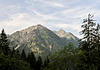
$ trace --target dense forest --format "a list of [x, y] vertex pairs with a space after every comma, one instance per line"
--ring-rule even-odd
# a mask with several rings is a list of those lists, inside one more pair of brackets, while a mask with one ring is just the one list
[[89, 13], [88, 18], [84, 19], [83, 22], [82, 26], [80, 26], [84, 29], [79, 33], [83, 35], [83, 38], [79, 40], [79, 47], [77, 48], [75, 48], [73, 44], [71, 42], [66, 46], [63, 47], [57, 51], [56, 51], [49, 55], [45, 58], [44, 59], [40, 56], [38, 56], [37, 59], [33, 52], [30, 53], [26, 55], [25, 51], [24, 50], [20, 53], [19, 51], [14, 49], [15, 48], [11, 49], [9, 47], [10, 41], [9, 41], [5, 32], [4, 29], [2, 31], [0, 35], [0, 70], [100, 70], [100, 62], [99, 64], [100, 60], [100, 25], [95, 23], [95, 20], [93, 19], [93, 15], [90, 15]]

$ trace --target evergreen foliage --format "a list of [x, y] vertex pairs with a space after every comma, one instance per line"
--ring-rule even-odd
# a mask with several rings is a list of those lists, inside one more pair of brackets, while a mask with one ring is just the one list
[[26, 60], [26, 54], [23, 48], [21, 55], [21, 59], [23, 60]]
[[30, 64], [24, 61], [15, 59], [16, 58], [10, 58], [10, 57], [3, 54], [0, 54], [0, 70], [30, 70]]
[[65, 46], [60, 50], [52, 54], [49, 58], [50, 61], [48, 67], [46, 68], [43, 69], [45, 70], [49, 70], [47, 69], [52, 70], [74, 70], [75, 68], [75, 66], [77, 55], [76, 56], [78, 49], [75, 49], [73, 45], [72, 45], [70, 42], [68, 46]]
[[46, 68], [47, 67], [48, 68], [50, 61], [48, 57], [47, 57], [44, 61], [43, 67]]
[[100, 60], [100, 56], [97, 56], [100, 54], [99, 50], [100, 46], [100, 34], [99, 29], [100, 31], [100, 25], [99, 24], [97, 25], [94, 21], [96, 20], [93, 19], [93, 15], [91, 15], [89, 14], [87, 19], [84, 19], [82, 27], [83, 29], [81, 32], [82, 35], [83, 33], [83, 37], [80, 42], [80, 49], [82, 52], [82, 56], [81, 54], [80, 61], [81, 59], [80, 64], [84, 63], [83, 64], [82, 67], [84, 68], [80, 70], [88, 70], [86, 69], [90, 70], [93, 69], [94, 70], [98, 70], [98, 61]]
[[4, 29], [3, 29], [0, 35], [0, 50], [6, 55], [8, 55], [10, 53], [9, 42], [7, 38], [7, 35], [5, 33]]
[[26, 62], [27, 61], [29, 64], [30, 62], [30, 67], [34, 70], [36, 70], [36, 60], [35, 56], [33, 52], [32, 52], [28, 54]]
[[[0, 70], [30, 70], [30, 64], [25, 61], [21, 60], [18, 60], [16, 56], [20, 56], [18, 55], [18, 51], [16, 52], [13, 48], [13, 51], [10, 50], [9, 45], [10, 43], [8, 39], [7, 40], [7, 35], [5, 34], [4, 29], [3, 29], [0, 35]], [[15, 54], [16, 54], [16, 55], [15, 56]]]
[[37, 66], [37, 69], [35, 70], [41, 70], [42, 68], [42, 60], [41, 56], [39, 56], [37, 62], [36, 61]]

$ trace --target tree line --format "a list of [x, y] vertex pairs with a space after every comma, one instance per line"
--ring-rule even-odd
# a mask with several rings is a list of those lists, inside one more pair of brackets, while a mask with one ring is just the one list
[[5, 33], [4, 29], [3, 29], [0, 35], [0, 70], [40, 70], [44, 68], [48, 65], [49, 61], [49, 60], [47, 57], [44, 61], [44, 63], [40, 55], [37, 60], [36, 58], [33, 52], [32, 52], [27, 55], [26, 54], [24, 50], [21, 51], [23, 52], [19, 53], [19, 51], [14, 49], [13, 47], [12, 51], [9, 46], [10, 43], [8, 39], [7, 40], [7, 35]]

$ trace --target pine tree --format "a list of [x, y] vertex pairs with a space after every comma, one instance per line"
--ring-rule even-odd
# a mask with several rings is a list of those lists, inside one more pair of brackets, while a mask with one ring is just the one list
[[82, 49], [83, 47], [83, 51], [84, 50], [90, 51], [90, 50], [92, 47], [92, 45], [94, 37], [94, 32], [95, 28], [94, 28], [96, 24], [92, 21], [96, 21], [91, 18], [94, 17], [89, 14], [88, 17], [88, 19], [84, 19], [83, 24], [81, 27], [84, 28], [81, 32], [82, 35], [83, 33], [83, 39], [81, 40], [82, 44], [82, 45], [86, 44], [89, 45], [87, 47], [83, 46], [80, 48]]
[[82, 27], [83, 29], [81, 32], [82, 35], [83, 33], [83, 37], [80, 41], [80, 48], [82, 52], [83, 50], [83, 53], [85, 56], [84, 60], [83, 58], [84, 61], [83, 62], [89, 65], [86, 66], [89, 67], [90, 70], [92, 69], [90, 68], [94, 68], [97, 69], [96, 64], [97, 66], [97, 56], [98, 58], [97, 54], [98, 50], [96, 49], [99, 49], [100, 44], [99, 46], [100, 42], [100, 36], [99, 29], [99, 25], [95, 25], [97, 24], [94, 22], [96, 20], [93, 20], [93, 15], [91, 15], [89, 14], [87, 19], [84, 19]]
[[7, 34], [6, 36], [5, 32], [3, 28], [1, 35], [0, 33], [0, 48], [2, 52], [6, 55], [8, 55], [10, 52], [11, 51], [9, 47], [9, 42], [7, 38]]
[[30, 63], [32, 69], [35, 70], [36, 70], [36, 60], [35, 56], [33, 52], [32, 52], [28, 54], [27, 58], [27, 62]]
[[14, 58], [15, 56], [15, 52], [14, 48], [13, 48], [10, 54], [10, 58]]
[[42, 61], [41, 56], [39, 56], [37, 62], [36, 61], [37, 69], [37, 70], [41, 70], [42, 66]]
[[48, 57], [44, 60], [44, 63], [43, 67], [45, 68], [49, 66], [49, 63], [50, 61]]
[[23, 48], [21, 55], [21, 59], [25, 61], [26, 59], [26, 54]]
[[18, 59], [20, 59], [20, 55], [19, 50], [16, 50], [15, 54], [15, 58]]
[[98, 24], [95, 30], [96, 34], [95, 35], [94, 43], [95, 49], [95, 53], [94, 51], [92, 55], [94, 55], [93, 58], [95, 59], [94, 63], [95, 61], [95, 65], [97, 65], [97, 70], [100, 70], [100, 63], [99, 65], [100, 59], [100, 25]]

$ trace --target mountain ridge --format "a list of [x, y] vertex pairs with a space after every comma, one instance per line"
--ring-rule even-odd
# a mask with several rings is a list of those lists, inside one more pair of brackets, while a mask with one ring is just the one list
[[52, 31], [61, 38], [63, 39], [63, 41], [67, 42], [68, 45], [69, 42], [73, 43], [73, 45], [77, 48], [79, 44], [78, 45], [79, 38], [78, 38], [71, 33], [72, 32], [67, 32], [62, 29], [61, 29], [57, 31]]
[[[64, 46], [68, 44], [69, 40], [68, 41], [66, 37], [65, 39], [65, 34], [67, 33], [63, 30], [58, 31], [54, 32], [43, 26], [39, 24], [38, 25], [32, 26], [24, 29], [20, 31], [17, 31], [11, 35], [10, 36], [9, 38], [11, 42], [10, 46], [11, 44], [11, 48], [16, 48], [21, 51], [23, 50], [21, 49], [24, 49], [26, 53], [32, 52], [36, 52], [37, 55], [38, 53], [41, 54], [47, 54], [51, 51], [59, 49]], [[62, 36], [58, 35], [60, 34], [64, 35]], [[17, 48], [18, 45], [19, 45], [21, 46]]]

